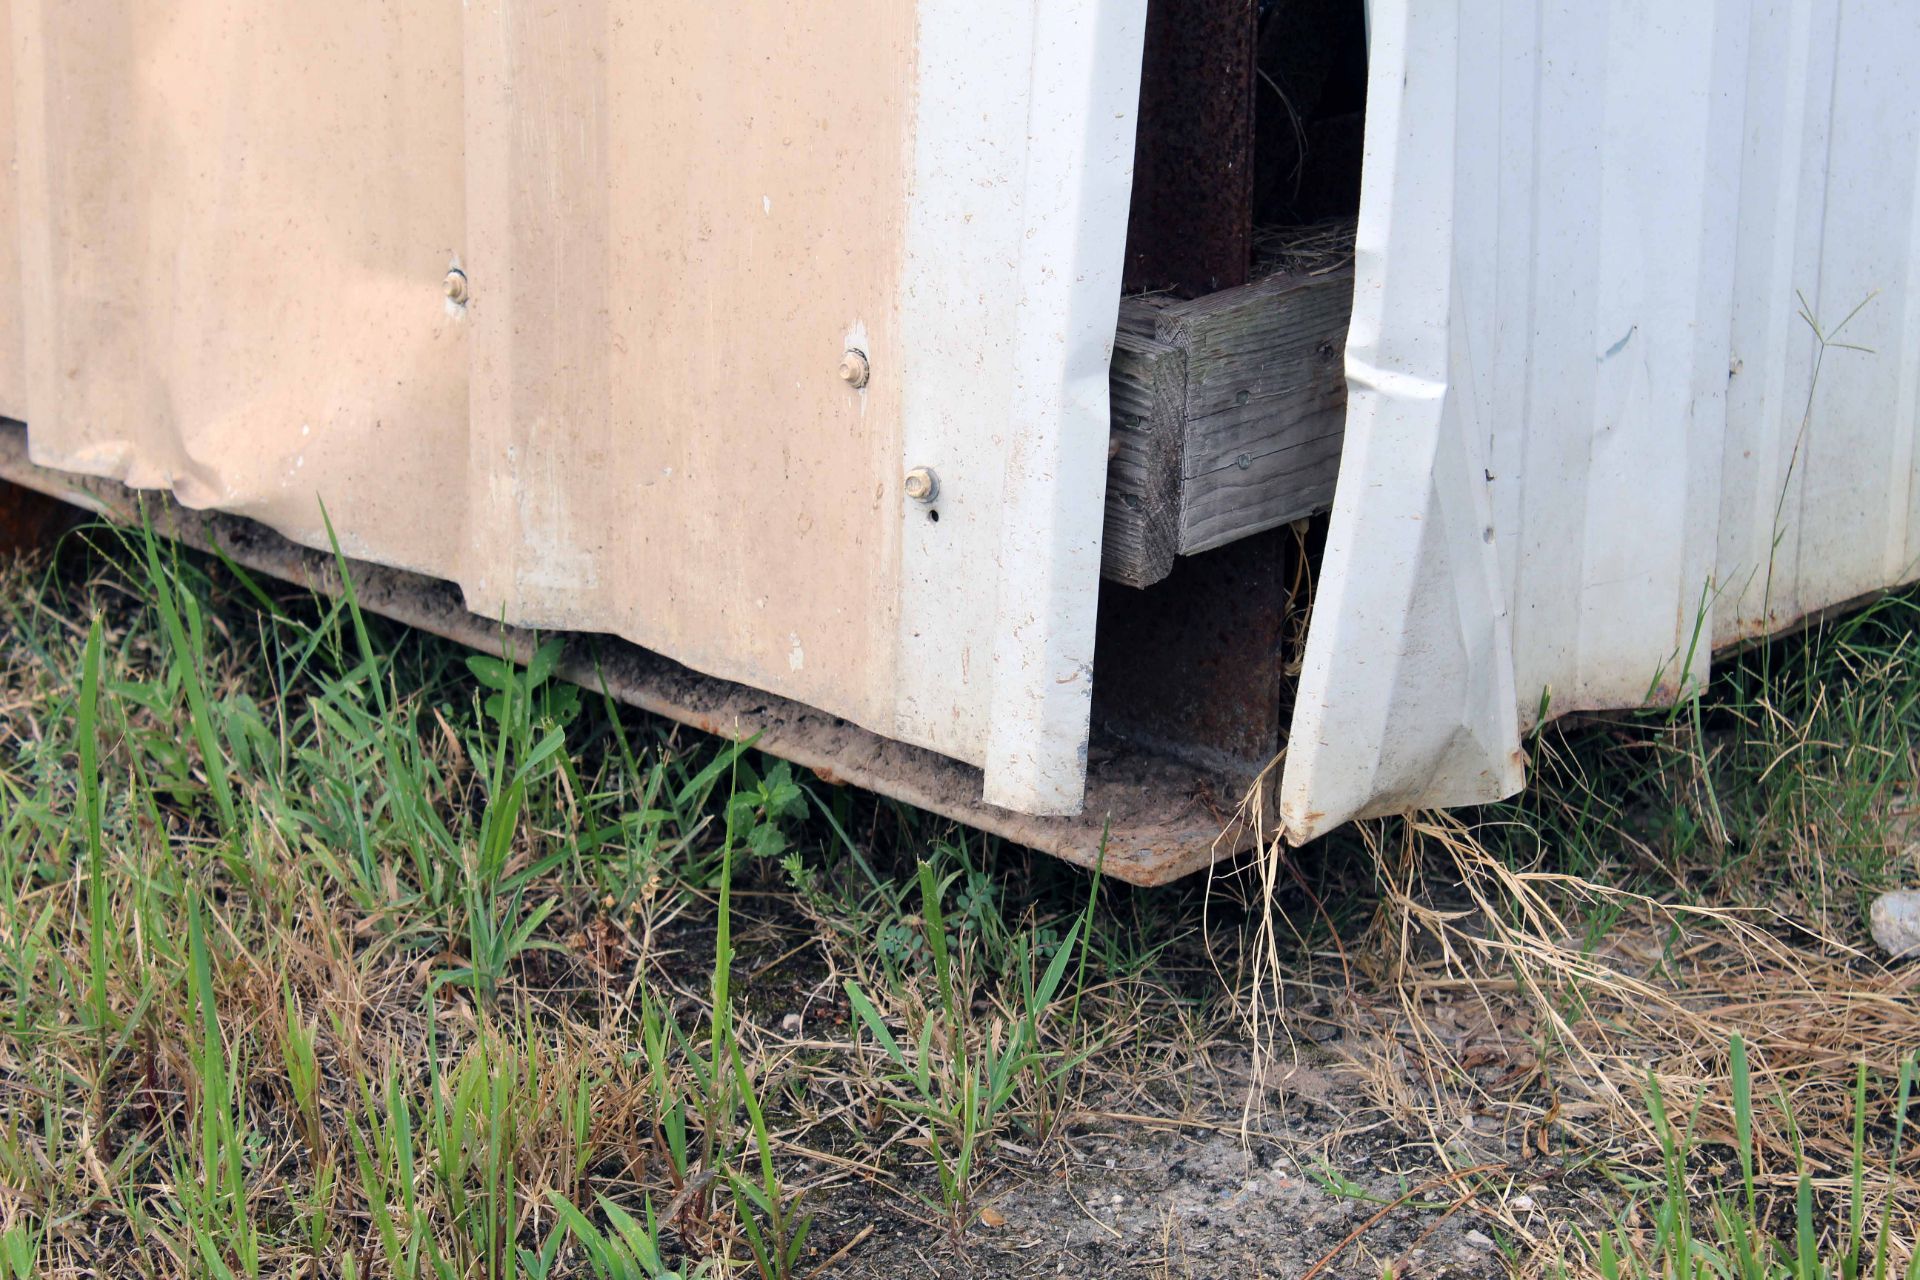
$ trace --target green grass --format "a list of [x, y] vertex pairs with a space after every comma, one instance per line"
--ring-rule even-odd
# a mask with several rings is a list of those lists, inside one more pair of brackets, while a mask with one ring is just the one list
[[[1915, 1155], [1905, 1137], [1920, 1022], [1903, 973], [1879, 971], [1862, 923], [1876, 893], [1920, 882], [1920, 596], [1898, 592], [1728, 662], [1672, 709], [1616, 713], [1542, 731], [1531, 746], [1539, 778], [1522, 797], [1479, 813], [1475, 833], [1497, 865], [1573, 880], [1574, 892], [1542, 891], [1565, 929], [1554, 966], [1506, 950], [1465, 964], [1476, 976], [1517, 983], [1534, 1009], [1551, 1005], [1559, 1023], [1541, 1027], [1535, 1040], [1543, 1060], [1569, 1055], [1616, 1088], [1607, 1126], [1579, 1128], [1580, 1143], [1605, 1150], [1583, 1156], [1616, 1193], [1551, 1270], [1616, 1277], [1914, 1278]], [[1538, 917], [1494, 907], [1497, 926], [1476, 929], [1507, 944], [1546, 944]], [[1659, 945], [1643, 971], [1601, 955], [1621, 937]], [[1621, 974], [1673, 995], [1673, 1006], [1645, 1006], [1609, 987]]]
[[1540, 782], [1512, 803], [1490, 810], [1489, 846], [1516, 860], [1550, 844], [1556, 866], [1669, 895], [1680, 890], [1703, 902], [1729, 897], [1791, 904], [1819, 928], [1846, 935], [1873, 893], [1911, 881], [1916, 867], [1905, 832], [1914, 815], [1920, 709], [1920, 596], [1906, 591], [1719, 666], [1711, 683], [1670, 711], [1612, 714], [1567, 730], [1550, 726], [1531, 744]]
[[[924, 946], [971, 974], [970, 998], [1018, 997], [1017, 1054], [975, 1045], [987, 1026], [954, 1026], [947, 1046], [993, 1059], [995, 1098], [968, 1122], [968, 1150], [1022, 1124], [1007, 1067], [1064, 1058], [1048, 1045], [1086, 919], [1009, 929], [984, 878], [918, 815], [865, 803], [942, 882], [918, 913], [845, 831], [853, 811], [741, 745], [692, 741], [552, 677], [559, 644], [539, 644], [523, 665], [459, 653], [363, 617], [349, 587], [339, 602], [290, 596], [136, 534], [69, 598], [55, 581], [7, 577], [8, 664], [29, 693], [0, 774], [0, 1000], [8, 1012], [0, 1172], [6, 1265], [22, 1275], [123, 1255], [141, 1272], [226, 1278], [348, 1271], [405, 1277], [747, 1273], [783, 1280], [809, 1267], [809, 1213], [785, 1172], [809, 1140], [849, 1152], [905, 1130], [795, 1133], [793, 1095], [821, 1072], [869, 1073], [859, 1040], [802, 1057], [741, 1026], [730, 900], [740, 885], [801, 904], [787, 913], [839, 946], [877, 934], [915, 944], [873, 956], [904, 1003], [928, 961]], [[583, 961], [589, 936], [622, 953], [611, 966]], [[1031, 948], [1045, 935], [1054, 958], [1036, 989]], [[950, 932], [937, 911], [950, 891], [962, 915]], [[920, 1160], [906, 1159], [888, 1175], [915, 1186]], [[862, 1008], [883, 1029], [905, 1005]], [[711, 932], [705, 961], [689, 945]]]
[[[1498, 1221], [1491, 1189], [1471, 1205], [1525, 1269], [1651, 1276], [1911, 1276], [1913, 1161], [1903, 1134], [1911, 1082], [1871, 965], [1793, 938], [1821, 996], [1770, 1010], [1727, 977], [1744, 973], [1709, 923], [1541, 882], [1586, 957], [1629, 943], [1665, 949], [1644, 977], [1677, 1000], [1724, 988], [1736, 1040], [1663, 1039], [1588, 971], [1544, 979], [1508, 955], [1475, 976], [1484, 1008], [1522, 1027], [1530, 1074], [1417, 1058], [1424, 1041], [1360, 1036], [1424, 1005], [1441, 968], [1399, 924], [1396, 893], [1437, 912], [1459, 906], [1451, 864], [1414, 841], [1401, 868], [1350, 835], [1297, 853], [1298, 896], [1268, 904], [1240, 878], [1150, 892], [1121, 887], [639, 714], [553, 677], [560, 646], [538, 641], [510, 661], [481, 657], [363, 615], [354, 596], [314, 598], [141, 535], [97, 531], [54, 564], [0, 570], [0, 1276], [807, 1277], [847, 1241], [819, 1225], [882, 1208], [951, 1259], [982, 1247], [985, 1216], [1009, 1180], [1060, 1164], [1085, 1128], [1141, 1111], [1224, 1127], [1286, 1094], [1245, 1094], [1252, 1041], [1236, 1010], [1269, 909], [1294, 940], [1279, 1009], [1319, 1008], [1355, 1034], [1338, 1069], [1427, 1167], [1384, 1182], [1343, 1162], [1337, 1132], [1308, 1160], [1331, 1201], [1433, 1215], [1455, 1193], [1443, 1174], [1479, 1161], [1434, 1116], [1505, 1108], [1533, 1146], [1501, 1156], [1516, 1172], [1550, 1149], [1565, 1231]], [[1545, 785], [1477, 816], [1476, 837], [1510, 871], [1602, 881], [1677, 906], [1758, 908], [1857, 944], [1867, 896], [1919, 872], [1906, 834], [1920, 732], [1916, 597], [1900, 596], [1727, 669], [1690, 705], [1536, 739]], [[1554, 1000], [1562, 1031], [1537, 1018], [1530, 991]], [[1400, 846], [1387, 823], [1369, 830], [1374, 850]]]
[[[1037, 982], [1032, 974], [1039, 943], [1029, 935], [1015, 948], [1023, 958], [1019, 1004], [1011, 1018], [987, 1033], [973, 1014], [975, 992], [963, 955], [955, 954], [942, 903], [956, 873], [944, 882], [928, 862], [918, 866], [922, 930], [934, 974], [934, 1001], [920, 1003], [897, 968], [887, 976], [897, 1006], [913, 1010], [919, 1029], [902, 1044], [858, 982], [848, 978], [845, 991], [860, 1022], [884, 1051], [889, 1089], [883, 1100], [888, 1107], [925, 1124], [927, 1145], [934, 1162], [939, 1197], [926, 1202], [944, 1214], [955, 1237], [962, 1236], [977, 1215], [983, 1146], [1022, 1089], [1043, 1092], [1077, 1064], [1073, 1058], [1046, 1049], [1040, 1031], [1077, 956], [1087, 916], [1075, 921], [1053, 950]], [[1031, 1109], [1035, 1121], [1056, 1113], [1044, 1104]]]
[[[1705, 1187], [1696, 1171], [1701, 1140], [1696, 1114], [1676, 1118], [1656, 1079], [1647, 1081], [1645, 1100], [1661, 1145], [1657, 1177], [1630, 1186], [1631, 1198], [1623, 1216], [1641, 1220], [1650, 1230], [1617, 1225], [1580, 1238], [1584, 1258], [1607, 1280], [1669, 1278], [1696, 1280], [1913, 1280], [1920, 1275], [1920, 1254], [1910, 1254], [1903, 1267], [1893, 1259], [1894, 1220], [1890, 1214], [1869, 1225], [1864, 1191], [1871, 1175], [1897, 1181], [1905, 1149], [1907, 1115], [1920, 1056], [1905, 1057], [1895, 1081], [1882, 1081], [1887, 1149], [1880, 1153], [1870, 1152], [1867, 1137], [1870, 1099], [1868, 1067], [1860, 1065], [1853, 1085], [1851, 1141], [1844, 1167], [1844, 1200], [1838, 1213], [1816, 1216], [1814, 1176], [1793, 1121], [1793, 1103], [1784, 1093], [1771, 1101], [1793, 1133], [1790, 1196], [1777, 1203], [1762, 1197], [1757, 1176], [1752, 1076], [1743, 1041], [1735, 1036], [1730, 1051], [1738, 1178], [1732, 1187]], [[1694, 1202], [1704, 1194], [1708, 1202], [1704, 1214]]]

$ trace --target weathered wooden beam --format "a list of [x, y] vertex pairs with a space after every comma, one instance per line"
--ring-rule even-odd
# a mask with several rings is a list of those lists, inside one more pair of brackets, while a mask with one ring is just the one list
[[1113, 441], [1106, 502], [1104, 577], [1143, 587], [1165, 577], [1175, 556], [1194, 554], [1329, 508], [1337, 475], [1345, 408], [1344, 343], [1351, 310], [1351, 268], [1308, 275], [1281, 274], [1192, 300], [1145, 297], [1124, 300], [1112, 365]]
[[1178, 552], [1181, 460], [1186, 388], [1185, 356], [1178, 347], [1123, 329], [1117, 334], [1109, 381], [1112, 419], [1103, 552], [1103, 575], [1131, 585], [1144, 586], [1166, 577]]

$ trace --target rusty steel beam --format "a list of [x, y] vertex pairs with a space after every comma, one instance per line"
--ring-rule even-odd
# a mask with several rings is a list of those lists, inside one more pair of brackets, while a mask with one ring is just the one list
[[1287, 691], [1284, 671], [1289, 592], [1299, 541], [1288, 528], [1265, 531], [1202, 555], [1179, 559], [1167, 579], [1146, 589], [1101, 592], [1092, 712], [1096, 725], [1109, 735], [1240, 780], [1222, 805], [1227, 808], [1277, 756], [1285, 740], [1282, 707]]
[[1254, 101], [1257, 31], [1255, 0], [1150, 0], [1147, 14], [1133, 188], [1123, 284], [1128, 292], [1167, 290], [1189, 298], [1247, 283], [1252, 260]]

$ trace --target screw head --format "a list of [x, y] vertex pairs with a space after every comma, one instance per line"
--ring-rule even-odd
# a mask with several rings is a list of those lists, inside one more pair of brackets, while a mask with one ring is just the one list
[[457, 305], [464, 305], [468, 300], [469, 293], [467, 277], [462, 270], [455, 268], [447, 273], [443, 286], [445, 297]]
[[867, 385], [870, 375], [870, 365], [865, 353], [857, 349], [849, 348], [844, 353], [837, 372], [840, 379], [855, 389], [863, 388]]
[[903, 487], [907, 497], [917, 502], [931, 502], [937, 494], [938, 488], [937, 478], [931, 469], [923, 466], [913, 468], [906, 473]]

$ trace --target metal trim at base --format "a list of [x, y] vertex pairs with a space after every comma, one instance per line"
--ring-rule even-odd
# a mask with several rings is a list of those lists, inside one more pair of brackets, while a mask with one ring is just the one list
[[[1251, 832], [1243, 822], [1218, 815], [1239, 800], [1232, 781], [1124, 744], [1094, 744], [1083, 813], [1072, 818], [1031, 817], [981, 802], [981, 771], [932, 752], [894, 741], [793, 701], [700, 674], [653, 652], [612, 637], [572, 633], [558, 670], [569, 679], [646, 711], [734, 740], [757, 736], [756, 747], [810, 769], [830, 783], [854, 784], [1085, 867], [1097, 865], [1105, 833], [1104, 873], [1143, 887], [1174, 881], [1250, 844]], [[330, 596], [341, 590], [337, 566], [332, 557], [296, 544], [254, 521], [185, 507], [165, 493], [139, 493], [116, 482], [37, 467], [28, 458], [25, 427], [0, 421], [0, 477], [123, 523], [138, 523], [143, 502], [156, 530], [186, 543], [220, 551], [243, 566]], [[490, 654], [530, 654], [532, 635], [467, 612], [456, 586], [418, 574], [348, 559], [359, 604], [375, 613]]]

